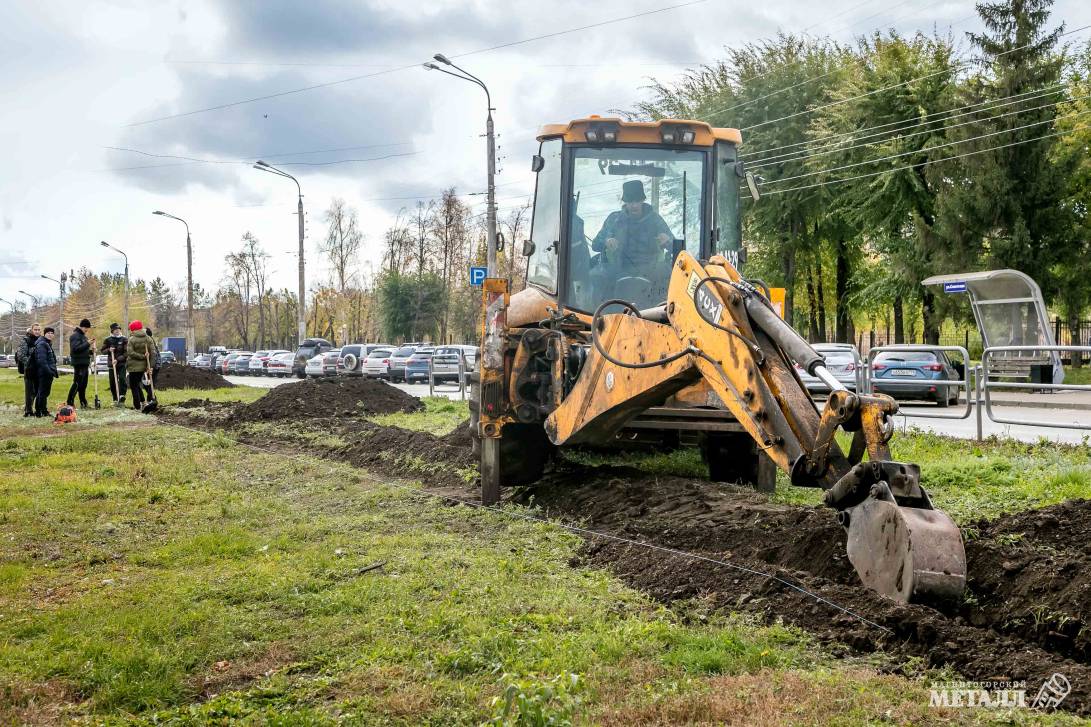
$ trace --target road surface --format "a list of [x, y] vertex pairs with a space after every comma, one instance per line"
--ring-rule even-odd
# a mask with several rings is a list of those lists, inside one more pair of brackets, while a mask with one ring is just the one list
[[[1083, 425], [1090, 429], [1044, 427], [1025, 424], [994, 423], [987, 416], [983, 416], [983, 436], [988, 437], [994, 435], [1026, 442], [1037, 442], [1043, 439], [1062, 443], [1081, 444], [1091, 435], [1091, 411], [1050, 408], [1035, 408], [995, 405], [992, 413], [999, 418], [1023, 422], [1042, 421], [1054, 422], [1068, 426]], [[935, 414], [954, 417], [964, 411], [964, 406], [939, 409], [932, 405], [925, 404], [905, 403], [896, 419], [899, 430], [915, 428], [957, 438], [971, 439], [976, 437], [976, 413], [972, 411], [969, 417], [961, 419], [936, 419], [928, 416]], [[298, 380], [248, 376], [226, 376], [233, 384], [269, 388]], [[419, 397], [428, 396], [428, 387], [424, 384], [392, 384], [398, 388]], [[434, 393], [456, 400], [460, 398], [459, 392], [450, 385], [445, 385]]]

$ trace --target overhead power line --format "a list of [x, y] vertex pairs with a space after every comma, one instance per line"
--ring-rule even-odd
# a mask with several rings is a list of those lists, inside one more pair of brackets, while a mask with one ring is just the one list
[[[777, 161], [770, 161], [760, 160], [764, 163], [746, 166], [750, 170], [781, 164], [803, 161], [831, 154], [841, 154], [852, 150], [910, 138], [924, 134], [929, 134], [981, 123], [982, 119], [974, 119], [957, 124], [941, 127], [937, 129], [926, 129], [907, 134], [899, 134], [895, 136], [887, 136], [879, 140], [848, 146], [832, 148], [805, 154], [796, 158]], [[989, 117], [988, 121], [1031, 112], [1059, 105], [1058, 104], [1091, 98], [1091, 94], [1067, 99], [1026, 109], [1021, 109]]]
[[[372, 78], [418, 67], [420, 62], [412, 63], [337, 80], [230, 102], [130, 123], [124, 126], [130, 128], [210, 112], [335, 86], [360, 80]], [[703, 3], [707, 0], [689, 0], [685, 2], [586, 25], [531, 37], [449, 56], [456, 59], [494, 51], [569, 34], [670, 11]]]
[[869, 173], [794, 187], [787, 189], [762, 192], [762, 196], [770, 196], [848, 182], [894, 172], [926, 166], [933, 164], [967, 157], [979, 154], [1017, 146], [1023, 144], [1064, 135], [1076, 130], [1091, 128], [1087, 126], [1079, 126], [1069, 130], [1059, 131], [1024, 140], [977, 150], [947, 157], [915, 163]]
[[[1063, 91], [1067, 84], [1061, 83], [1046, 88], [945, 110], [839, 133], [819, 136], [809, 140], [739, 155], [745, 159], [758, 154], [769, 154], [773, 152], [796, 147], [805, 147], [812, 144], [825, 144], [818, 149], [836, 146], [837, 140], [854, 141], [884, 134], [891, 134], [922, 123], [932, 123], [945, 122], [958, 118], [1032, 100]], [[779, 159], [797, 154], [805, 154], [809, 151], [804, 148], [778, 155], [764, 156], [750, 161], [755, 162], [764, 162]], [[843, 138], [879, 129], [886, 130], [852, 139]], [[900, 128], [886, 128], [900, 126], [905, 125]]]
[[[948, 66], [943, 69], [853, 96], [799, 111], [742, 128], [744, 132], [782, 121], [788, 120], [869, 97], [882, 92], [902, 87], [914, 82], [924, 80], [947, 73], [952, 73], [969, 64], [969, 59]], [[994, 57], [999, 57], [1022, 50], [1036, 43], [1028, 43], [1021, 46], [999, 53]], [[1072, 30], [1062, 33], [1057, 37], [1062, 37], [1086, 30], [1091, 28], [1091, 23]], [[707, 121], [710, 116], [723, 112], [725, 108], [705, 113], [704, 118], [698, 117], [698, 119]], [[807, 80], [815, 80], [823, 76], [818, 76]]]

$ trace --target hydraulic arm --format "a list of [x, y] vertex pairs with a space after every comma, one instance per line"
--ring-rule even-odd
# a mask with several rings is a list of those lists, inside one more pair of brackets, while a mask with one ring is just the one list
[[[934, 507], [921, 485], [918, 466], [893, 461], [888, 446], [898, 405], [888, 396], [849, 392], [825, 369], [823, 357], [774, 312], [763, 294], [747, 283], [724, 258], [714, 257], [706, 267], [684, 251], [674, 261], [666, 305], [646, 312], [621, 301], [606, 301], [592, 319], [592, 348], [571, 390], [546, 420], [546, 433], [555, 445], [600, 440], [643, 410], [702, 378], [760, 448], [796, 485], [823, 488], [825, 504], [835, 509], [846, 531], [848, 556], [864, 584], [884, 595], [900, 601], [957, 597], [965, 587], [966, 559], [960, 531], [949, 516]], [[794, 363], [826, 382], [832, 391], [821, 413], [794, 372]], [[847, 454], [835, 439], [840, 429], [853, 434]], [[603, 312], [612, 307], [623, 312]]]

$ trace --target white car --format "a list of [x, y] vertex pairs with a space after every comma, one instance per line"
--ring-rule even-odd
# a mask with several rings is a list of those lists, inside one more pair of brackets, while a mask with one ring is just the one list
[[95, 373], [104, 373], [109, 372], [110, 368], [109, 359], [108, 355], [100, 355], [102, 354], [96, 356], [95, 361], [95, 368], [94, 366]]
[[306, 377], [318, 378], [323, 375], [323, 364], [324, 354], [319, 354], [307, 360], [304, 371]]
[[294, 354], [290, 352], [283, 352], [275, 355], [269, 359], [265, 370], [267, 375], [286, 378], [291, 376], [294, 362]]
[[365, 376], [369, 378], [387, 378], [389, 375], [389, 369], [390, 359], [394, 349], [382, 348], [374, 349], [365, 359], [363, 367]]

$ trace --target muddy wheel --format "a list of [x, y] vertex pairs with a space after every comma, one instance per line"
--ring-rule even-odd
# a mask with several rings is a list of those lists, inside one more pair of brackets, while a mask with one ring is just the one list
[[713, 481], [735, 483], [751, 487], [760, 492], [772, 493], [775, 489], [776, 475], [776, 466], [769, 457], [759, 450], [751, 437], [743, 432], [738, 434], [708, 434], [701, 446], [702, 457], [709, 468], [709, 478]]
[[477, 374], [470, 377], [471, 395], [469, 400], [472, 449], [474, 456], [478, 458], [481, 475], [482, 500], [484, 504], [494, 504], [499, 501], [501, 487], [529, 484], [540, 479], [554, 449], [541, 424], [512, 423], [503, 426], [501, 439], [482, 439], [478, 433], [479, 409], [479, 387]]

